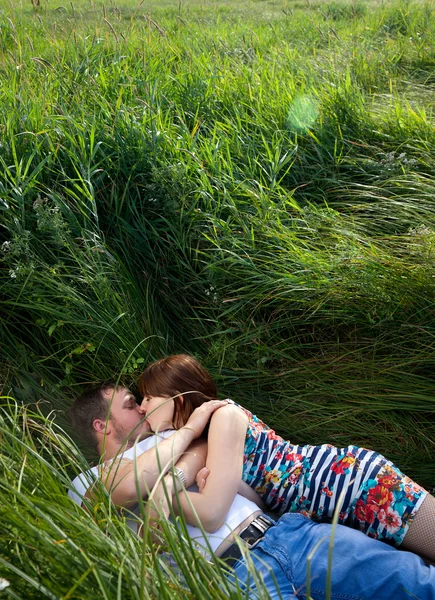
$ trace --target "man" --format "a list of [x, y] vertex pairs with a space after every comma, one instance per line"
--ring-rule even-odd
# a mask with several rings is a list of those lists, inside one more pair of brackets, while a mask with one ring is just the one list
[[[145, 419], [143, 410], [136, 402], [135, 396], [126, 388], [113, 382], [107, 382], [90, 388], [75, 400], [69, 412], [73, 427], [89, 446], [97, 452], [101, 459], [100, 465], [91, 470], [89, 474], [81, 476], [80, 482], [90, 494], [89, 484], [95, 476], [99, 477], [116, 505], [128, 507], [137, 503], [138, 493], [144, 498], [148, 495], [162, 472], [166, 472], [178, 460], [179, 473], [183, 472], [183, 483], [189, 485], [193, 484], [198, 470], [205, 465], [206, 451], [206, 444], [204, 440], [197, 440], [214, 411], [227, 403], [223, 401], [215, 401], [205, 404], [194, 412], [185, 427], [175, 431], [164, 431], [157, 437], [150, 433], [150, 427]], [[150, 440], [145, 444], [146, 452], [126, 452], [135, 448], [135, 443], [146, 439]], [[189, 453], [185, 452], [189, 446]]]
[[[227, 515], [225, 524], [205, 540], [205, 532], [188, 525], [188, 534], [204, 550], [208, 545], [235, 570], [228, 578], [236, 577], [239, 586], [249, 585], [249, 597], [256, 598], [256, 585], [248, 562], [253, 562], [271, 598], [307, 598], [306, 579], [307, 561], [311, 555], [310, 595], [314, 600], [321, 600], [327, 596], [328, 551], [330, 537], [335, 535], [332, 568], [332, 597], [348, 598], [352, 600], [369, 600], [406, 599], [435, 600], [435, 568], [427, 566], [417, 555], [397, 550], [348, 527], [337, 526], [334, 534], [332, 525], [315, 523], [298, 513], [286, 514], [275, 523], [259, 511], [255, 503], [237, 495]], [[155, 439], [149, 436], [135, 444], [136, 440], [149, 433], [133, 396], [127, 389], [110, 384], [95, 388], [75, 402], [72, 412], [74, 424], [88, 423], [88, 439], [94, 443], [105, 464], [100, 472], [94, 471], [95, 476], [100, 477], [117, 504], [131, 507], [140, 494], [146, 496], [159, 477], [159, 469], [168, 470], [173, 460], [187, 448], [189, 440], [196, 439], [210, 416], [222, 403], [209, 407], [209, 412], [198, 413], [185, 431], [165, 432], [168, 437], [157, 445]], [[155, 492], [157, 499], [176, 494], [182, 505], [184, 485], [194, 481], [194, 472], [204, 464], [203, 445], [197, 444], [198, 448], [180, 457], [174, 473], [167, 473], [157, 487]], [[88, 494], [92, 485], [90, 474], [82, 475], [74, 480], [70, 495], [79, 505]], [[241, 544], [247, 544], [249, 559], [242, 557]], [[81, 412], [81, 421], [76, 415]]]

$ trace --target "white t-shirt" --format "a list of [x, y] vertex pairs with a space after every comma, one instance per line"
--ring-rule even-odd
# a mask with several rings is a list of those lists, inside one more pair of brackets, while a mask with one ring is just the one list
[[[102, 466], [107, 466], [112, 461], [107, 462], [89, 469], [86, 473], [82, 473], [74, 478], [71, 484], [71, 488], [68, 492], [69, 497], [74, 500], [77, 504], [81, 505], [85, 496], [87, 490], [95, 481], [99, 479], [99, 472]], [[150, 435], [127, 450], [116, 457], [119, 459], [127, 459], [134, 460], [134, 458], [153, 448], [159, 442], [171, 436], [175, 430], [167, 430], [155, 435]]]
[[[187, 531], [190, 538], [194, 540], [202, 554], [209, 555], [208, 548], [209, 546], [214, 552], [225, 538], [242, 522], [259, 509], [255, 503], [237, 494], [225, 518], [224, 523], [215, 533], [205, 533], [206, 540], [203, 533], [200, 528], [187, 524]], [[81, 506], [87, 490], [99, 477], [100, 466], [96, 466], [86, 472], [79, 475], [72, 481], [70, 490], [67, 492], [71, 499]], [[154, 436], [150, 436], [134, 445], [134, 446], [118, 456], [118, 458], [134, 460], [134, 458], [142, 454], [153, 447], [157, 443], [171, 436], [175, 432], [172, 430], [166, 430]], [[130, 519], [127, 521], [130, 528], [137, 532], [137, 521]], [[193, 486], [188, 490], [197, 491], [197, 487]]]

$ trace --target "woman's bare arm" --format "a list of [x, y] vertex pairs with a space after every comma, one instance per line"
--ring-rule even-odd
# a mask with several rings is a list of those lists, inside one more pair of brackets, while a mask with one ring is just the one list
[[228, 404], [213, 415], [210, 425], [208, 437], [208, 452], [206, 466], [210, 471], [202, 493], [187, 492], [187, 497], [183, 494], [179, 495], [180, 506], [187, 521], [194, 525], [198, 525], [198, 518], [206, 531], [214, 532], [221, 526], [239, 488], [242, 474], [245, 441], [248, 422], [248, 418], [242, 410], [232, 404]]
[[[237, 493], [255, 503], [262, 510], [266, 510], [267, 506], [262, 499], [254, 489], [250, 487], [247, 483], [242, 480], [241, 479]], [[205, 486], [206, 481], [210, 472], [207, 467], [202, 467], [198, 473], [196, 479], [196, 484], [200, 493], [202, 492]]]

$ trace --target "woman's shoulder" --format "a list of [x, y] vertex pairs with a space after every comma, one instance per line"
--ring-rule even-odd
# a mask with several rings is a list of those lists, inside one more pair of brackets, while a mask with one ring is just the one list
[[227, 402], [229, 403], [219, 408], [213, 413], [210, 424], [210, 432], [213, 425], [213, 429], [221, 429], [227, 431], [234, 431], [238, 429], [248, 431], [250, 424], [250, 422], [248, 417], [240, 406], [232, 402]]
[[249, 418], [253, 418], [253, 414], [246, 408], [240, 404], [231, 399], [227, 398], [228, 403], [236, 407], [241, 410], [246, 414], [247, 414]]
[[252, 416], [250, 412], [248, 411], [242, 406], [232, 400], [227, 398], [228, 405], [223, 407], [213, 414], [218, 415], [220, 411], [221, 416], [225, 415], [227, 418], [236, 417], [239, 415], [244, 418], [248, 417], [248, 422]]
[[244, 412], [248, 418], [249, 425], [248, 432], [256, 438], [260, 436], [267, 438], [269, 440], [283, 441], [282, 437], [276, 434], [274, 430], [257, 416], [241, 405], [238, 404], [232, 400], [228, 398], [228, 402]]

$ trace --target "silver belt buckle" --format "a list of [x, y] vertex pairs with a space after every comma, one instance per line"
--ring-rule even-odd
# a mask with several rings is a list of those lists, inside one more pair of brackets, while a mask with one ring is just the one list
[[262, 515], [259, 515], [255, 520], [251, 522], [249, 526], [255, 527], [262, 535], [258, 539], [251, 543], [246, 540], [246, 544], [249, 550], [255, 548], [258, 543], [263, 539], [266, 532], [274, 523], [271, 523], [271, 521]]
[[246, 547], [247, 545], [248, 550], [251, 550], [257, 546], [260, 541], [262, 541], [264, 536], [262, 536], [256, 540], [252, 543], [246, 542]]

